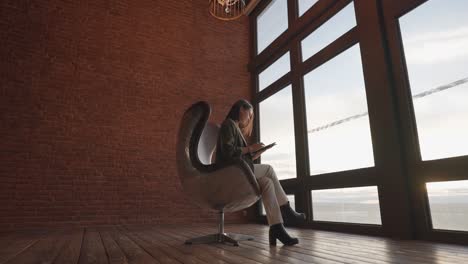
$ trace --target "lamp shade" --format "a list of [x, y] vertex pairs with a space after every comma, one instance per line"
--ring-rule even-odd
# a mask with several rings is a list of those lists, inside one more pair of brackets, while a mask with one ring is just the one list
[[238, 18], [244, 14], [245, 6], [245, 0], [209, 0], [209, 12], [215, 17], [222, 20], [234, 20]]

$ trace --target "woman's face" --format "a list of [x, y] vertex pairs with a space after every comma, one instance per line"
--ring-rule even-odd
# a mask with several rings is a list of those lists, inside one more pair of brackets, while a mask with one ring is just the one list
[[240, 108], [239, 117], [239, 127], [242, 128], [243, 128], [249, 125], [249, 124], [253, 119], [253, 109], [245, 109], [242, 107]]

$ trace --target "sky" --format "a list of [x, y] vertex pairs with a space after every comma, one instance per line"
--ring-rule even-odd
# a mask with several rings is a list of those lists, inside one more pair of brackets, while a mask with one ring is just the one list
[[[468, 77], [468, 17], [465, 12], [468, 8], [468, 0], [430, 0], [398, 19], [399, 23], [412, 95]], [[308, 130], [351, 116], [367, 112], [367, 106], [359, 43], [304, 76], [306, 103], [307, 125]], [[423, 161], [468, 155], [468, 82], [447, 90], [414, 100], [414, 109], [421, 151]], [[368, 115], [327, 129], [308, 134], [311, 175], [375, 166], [374, 161]], [[266, 144], [276, 141], [278, 145], [263, 154], [261, 162], [273, 165], [280, 179], [296, 177], [296, 165], [291, 87], [289, 86], [259, 104], [260, 132], [261, 141]], [[356, 25], [353, 2], [301, 42], [301, 46], [304, 60], [311, 56]], [[257, 19], [258, 41], [258, 51], [260, 52], [287, 28], [287, 19], [286, 0], [275, 0]], [[456, 201], [468, 205], [468, 181], [447, 183], [427, 183], [431, 204]], [[322, 194], [322, 201], [327, 201], [331, 197], [337, 201], [342, 197], [364, 204], [378, 204], [378, 199], [368, 198], [373, 195], [377, 198], [376, 189], [363, 190], [356, 192], [352, 189], [345, 190], [341, 189]], [[260, 90], [265, 88], [290, 70], [288, 52], [259, 75]], [[299, 0], [300, 16], [318, 0]]]

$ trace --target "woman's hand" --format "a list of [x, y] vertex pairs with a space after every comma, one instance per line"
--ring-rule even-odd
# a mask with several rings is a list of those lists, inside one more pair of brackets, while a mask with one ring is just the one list
[[263, 151], [256, 153], [252, 158], [252, 160], [255, 160], [259, 158], [264, 151]]
[[264, 146], [266, 146], [262, 143], [258, 143], [250, 145], [246, 147], [243, 147], [242, 150], [242, 154], [246, 154], [255, 152], [256, 151]]
[[[257, 144], [253, 144], [248, 147], [251, 149], [251, 153], [252, 153], [264, 147], [265, 145], [262, 143], [255, 143]], [[258, 159], [265, 150], [258, 152], [252, 157], [252, 160], [254, 160]]]
[[249, 146], [250, 150], [250, 152], [254, 152], [260, 149], [265, 146], [263, 143], [256, 143], [254, 144], [253, 144]]

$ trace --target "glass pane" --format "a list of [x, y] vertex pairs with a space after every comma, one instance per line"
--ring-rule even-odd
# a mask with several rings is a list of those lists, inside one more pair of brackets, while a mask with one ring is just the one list
[[346, 188], [322, 190], [315, 190], [311, 192], [312, 194], [313, 218], [316, 221], [322, 221], [343, 222], [369, 224], [381, 224], [380, 208], [377, 188], [375, 185], [370, 187]]
[[342, 35], [351, 29], [356, 25], [354, 6], [353, 1], [343, 9], [317, 29], [304, 39], [301, 42], [303, 62], [319, 51], [324, 48], [335, 40]]
[[367, 109], [367, 103], [362, 68], [359, 45], [357, 44], [313, 71], [304, 76], [308, 133], [310, 170], [312, 175], [374, 166], [373, 151]]
[[399, 19], [413, 101], [422, 160], [431, 160], [459, 156], [468, 154], [468, 104], [468, 17], [465, 12], [468, 8], [468, 1], [450, 1], [431, 0]]
[[[292, 208], [295, 210], [296, 206], [295, 208], [295, 196], [293, 195], [287, 195], [289, 201]], [[263, 203], [263, 201], [260, 202], [261, 206], [261, 213], [262, 215], [266, 215], [266, 213]]]
[[287, 0], [272, 0], [271, 2], [262, 12], [257, 18], [257, 55], [261, 52], [288, 28], [288, 17]]
[[290, 203], [290, 206], [295, 210], [296, 210], [295, 203], [295, 196], [293, 195], [287, 195], [288, 199]]
[[463, 181], [458, 181], [438, 182], [426, 183], [426, 186], [428, 195], [433, 229], [468, 231], [468, 180]]
[[290, 71], [290, 59], [289, 52], [287, 52], [281, 57], [263, 71], [259, 74], [259, 91], [263, 90], [265, 88], [284, 75]]
[[261, 164], [269, 164], [274, 168], [278, 178], [281, 179], [296, 178], [296, 168], [295, 145], [292, 97], [292, 91], [290, 85], [260, 103], [259, 105], [260, 137], [262, 142], [267, 145], [276, 141], [277, 145], [263, 153], [261, 159]]
[[314, 5], [314, 4], [318, 2], [318, 0], [299, 0], [298, 2], [299, 10], [299, 14], [297, 15], [301, 16]]

